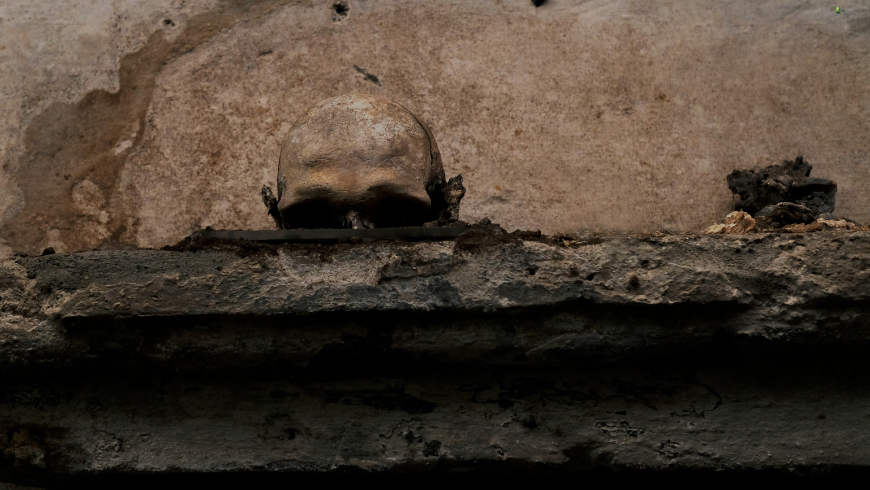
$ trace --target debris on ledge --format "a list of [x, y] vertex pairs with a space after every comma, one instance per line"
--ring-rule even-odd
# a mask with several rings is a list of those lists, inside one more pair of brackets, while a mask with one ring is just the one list
[[727, 215], [724, 223], [720, 224], [712, 225], [704, 231], [708, 234], [717, 234], [721, 233], [730, 234], [736, 234], [749, 233], [755, 230], [756, 224], [756, 220], [751, 217], [748, 213], [741, 211], [735, 211]]
[[705, 234], [735, 234], [761, 232], [801, 233], [834, 230], [855, 231], [870, 230], [852, 221], [831, 214], [835, 205], [837, 185], [834, 181], [809, 177], [812, 167], [799, 155], [795, 161], [785, 161], [781, 164], [749, 170], [735, 170], [726, 177], [729, 187], [739, 198], [734, 211], [728, 215], [723, 223], [712, 225], [705, 230]]
[[836, 182], [827, 179], [809, 178], [812, 166], [805, 162], [802, 156], [798, 156], [794, 161], [785, 160], [782, 164], [748, 170], [734, 170], [727, 177], [728, 187], [741, 198], [735, 206], [735, 210], [741, 210], [754, 215], [766, 208], [782, 202], [790, 202], [810, 208], [814, 213], [831, 213], [834, 209], [837, 187]]

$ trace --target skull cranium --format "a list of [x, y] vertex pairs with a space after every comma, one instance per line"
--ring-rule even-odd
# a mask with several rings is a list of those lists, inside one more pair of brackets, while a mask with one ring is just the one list
[[437, 146], [431, 132], [409, 111], [395, 102], [368, 95], [345, 95], [325, 100], [306, 113], [292, 128], [282, 147], [279, 164], [277, 210], [284, 228], [385, 227], [415, 225], [438, 218], [439, 206], [443, 208], [444, 171]]

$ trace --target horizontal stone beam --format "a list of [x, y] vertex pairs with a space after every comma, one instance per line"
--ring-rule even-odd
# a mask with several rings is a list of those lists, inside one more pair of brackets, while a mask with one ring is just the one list
[[726, 366], [544, 371], [539, 370], [398, 372], [378, 376], [344, 371], [341, 376], [287, 376], [239, 371], [218, 376], [199, 373], [106, 372], [24, 380], [4, 379], [0, 418], [0, 481], [30, 478], [36, 483], [64, 475], [241, 472], [425, 471], [448, 470], [533, 471], [580, 470], [601, 467], [617, 470], [791, 470], [821, 472], [839, 468], [865, 468], [870, 460], [870, 398], [867, 369], [819, 369], [815, 366], [759, 366], [743, 362], [741, 366]]
[[601, 237], [573, 240], [504, 233], [499, 227], [477, 229], [454, 242], [263, 245], [251, 242], [211, 240], [183, 244], [175, 250], [96, 251], [64, 255], [19, 257], [0, 263], [0, 366], [59, 365], [112, 357], [213, 365], [216, 359], [245, 366], [272, 362], [300, 366], [319, 362], [331, 364], [351, 355], [369, 356], [375, 345], [385, 360], [437, 357], [443, 360], [503, 363], [571, 362], [670, 352], [666, 349], [731, 341], [762, 345], [860, 345], [870, 339], [868, 316], [870, 288], [870, 233], [846, 233]]
[[75, 476], [163, 474], [448, 470], [539, 471], [589, 469], [795, 470], [812, 472], [865, 467], [870, 459], [870, 392], [868, 384], [870, 233], [758, 234], [735, 236], [615, 236], [557, 238], [479, 227], [451, 242], [358, 241], [354, 243], [268, 245], [242, 241], [192, 239], [166, 250], [95, 251], [65, 255], [17, 256], [0, 265], [0, 481], [47, 485]]

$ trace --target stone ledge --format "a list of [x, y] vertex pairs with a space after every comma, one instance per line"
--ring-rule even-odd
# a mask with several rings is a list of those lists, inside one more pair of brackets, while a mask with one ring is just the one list
[[868, 313], [870, 289], [870, 233], [829, 233], [800, 235], [778, 234], [734, 236], [662, 236], [606, 237], [573, 242], [529, 240], [510, 235], [479, 241], [272, 246], [218, 241], [187, 251], [101, 251], [37, 257], [19, 257], [0, 263], [0, 366], [66, 366], [78, 361], [117, 357], [225, 366], [276, 363], [303, 367], [315, 362], [333, 363], [360, 350], [376, 349], [403, 360], [429, 357], [457, 361], [525, 364], [623, 358], [729, 341], [761, 345], [860, 345], [870, 340]]
[[39, 484], [72, 475], [134, 475], [148, 473], [405, 472], [489, 469], [493, 471], [563, 471], [601, 467], [622, 470], [824, 470], [867, 467], [870, 456], [870, 395], [867, 364], [870, 233], [824, 233], [796, 235], [598, 237], [571, 241], [495, 232], [449, 242], [265, 246], [234, 242], [187, 243], [181, 250], [102, 251], [10, 259], [0, 265], [0, 480]]
[[46, 475], [172, 472], [325, 472], [354, 470], [404, 472], [487, 468], [504, 471], [578, 470], [602, 467], [618, 470], [714, 470], [771, 469], [815, 471], [841, 467], [865, 467], [870, 457], [870, 395], [867, 388], [868, 369], [746, 365], [703, 368], [688, 366], [568, 371], [514, 370], [497, 372], [405, 371], [389, 375], [293, 376], [245, 372], [223, 373], [220, 377], [191, 373], [125, 372], [4, 381], [0, 423], [3, 433], [0, 478]]

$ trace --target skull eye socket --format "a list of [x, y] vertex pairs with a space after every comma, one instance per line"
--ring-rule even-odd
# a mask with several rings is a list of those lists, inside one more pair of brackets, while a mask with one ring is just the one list
[[[418, 200], [397, 196], [381, 199], [374, 207], [358, 210], [378, 228], [421, 226], [426, 217], [428, 206]], [[345, 228], [343, 218], [348, 209], [342, 208], [336, 208], [328, 199], [304, 201], [284, 209], [281, 213], [285, 229]]]
[[311, 200], [296, 204], [283, 210], [281, 214], [285, 229], [296, 229], [301, 228], [305, 229], [326, 228], [341, 228], [341, 223], [337, 218], [337, 214], [327, 200]]
[[423, 224], [428, 206], [418, 200], [399, 197], [391, 197], [380, 201], [371, 213], [371, 221], [379, 228], [390, 228], [395, 227], [418, 226]]

